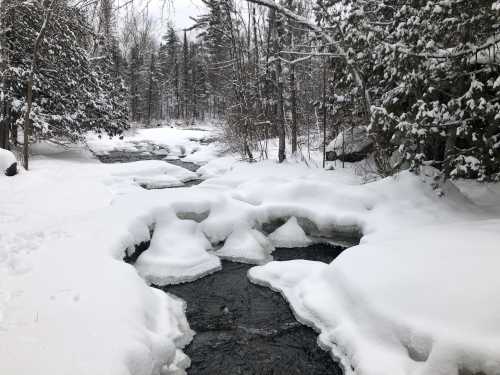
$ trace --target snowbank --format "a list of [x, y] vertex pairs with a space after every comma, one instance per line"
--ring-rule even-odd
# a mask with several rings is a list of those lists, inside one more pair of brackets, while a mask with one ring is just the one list
[[16, 174], [17, 174], [17, 161], [15, 155], [11, 152], [7, 150], [3, 149], [0, 148], [0, 175], [12, 176]]
[[321, 332], [319, 340], [324, 345], [332, 348], [333, 354], [344, 361], [346, 373], [367, 374], [456, 374], [460, 372], [494, 374], [500, 372], [500, 305], [496, 296], [500, 288], [497, 266], [500, 256], [498, 251], [500, 220], [487, 220], [475, 223], [460, 223], [415, 229], [409, 241], [409, 232], [383, 242], [368, 243], [349, 249], [327, 267], [307, 267], [301, 262], [274, 262], [264, 266], [251, 269], [249, 274], [252, 280], [281, 291], [290, 303], [300, 320], [312, 325]]
[[208, 128], [199, 128], [192, 130], [188, 128], [166, 127], [157, 127], [159, 128], [138, 129], [134, 129], [125, 133], [123, 139], [111, 138], [104, 136], [100, 138], [95, 133], [88, 133], [87, 142], [89, 146], [95, 154], [105, 154], [113, 150], [131, 151], [135, 152], [140, 151], [151, 152], [161, 154], [168, 152], [165, 156], [170, 159], [187, 158], [183, 159], [198, 164], [203, 164], [218, 157], [220, 153], [218, 143], [206, 143], [207, 139], [211, 139], [214, 135]]
[[181, 220], [170, 210], [156, 217], [154, 234], [149, 249], [140, 256], [136, 263], [136, 267], [140, 274], [149, 282], [156, 285], [163, 285], [179, 283], [194, 280], [207, 274], [221, 269], [220, 261], [218, 257], [207, 252], [212, 246], [200, 230], [197, 222], [193, 220]]
[[[189, 342], [193, 334], [185, 318], [183, 302], [148, 286], [133, 267], [122, 262], [124, 251], [149, 238], [149, 229], [155, 217], [143, 211], [132, 212], [109, 208], [113, 199], [112, 168], [98, 163], [80, 150], [56, 150], [46, 147], [35, 147], [34, 153], [44, 151], [44, 156], [34, 155], [30, 170], [13, 179], [4, 179], [0, 185], [0, 277], [0, 373], [17, 375], [31, 373], [52, 374], [178, 374], [190, 364], [179, 350]], [[142, 189], [132, 190], [140, 195]]]

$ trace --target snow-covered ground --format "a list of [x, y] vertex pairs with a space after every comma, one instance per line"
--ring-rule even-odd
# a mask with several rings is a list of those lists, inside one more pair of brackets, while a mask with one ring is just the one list
[[[89, 137], [88, 143], [96, 153], [105, 153], [117, 148], [136, 150], [153, 143], [168, 149], [170, 157], [202, 164], [197, 176], [206, 179], [199, 186], [149, 191], [139, 185], [192, 178], [192, 172], [156, 160], [121, 164], [101, 164], [81, 147], [63, 151], [47, 145], [36, 147], [31, 170], [10, 178], [0, 176], [0, 374], [32, 374], [179, 374], [190, 363], [180, 350], [193, 336], [184, 316], [182, 301], [147, 286], [147, 282], [166, 284], [187, 281], [220, 269], [220, 257], [260, 264], [248, 273], [252, 280], [283, 292], [299, 319], [319, 330], [319, 342], [343, 363], [346, 373], [373, 375], [482, 373], [500, 373], [500, 274], [495, 270], [500, 261], [500, 187], [466, 182], [445, 186], [445, 197], [440, 198], [424, 180], [431, 178], [408, 173], [364, 185], [352, 167], [328, 171], [293, 161], [280, 165], [270, 161], [247, 164], [230, 155], [220, 156], [217, 144], [204, 142], [212, 137], [211, 131], [165, 128], [137, 130], [123, 140]], [[307, 246], [314, 237], [363, 233], [361, 244], [347, 250], [330, 265], [306, 261], [270, 262], [274, 246]], [[151, 247], [139, 257], [136, 268], [121, 261], [126, 253], [139, 243], [149, 240], [152, 232]], [[262, 229], [272, 223], [286, 223], [267, 236]]]

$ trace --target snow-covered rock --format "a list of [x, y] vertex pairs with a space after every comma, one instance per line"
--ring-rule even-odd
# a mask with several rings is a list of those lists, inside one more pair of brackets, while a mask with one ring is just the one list
[[221, 266], [219, 258], [206, 252], [212, 247], [200, 229], [198, 223], [192, 220], [180, 220], [171, 209], [157, 216], [154, 234], [149, 248], [139, 256], [135, 265], [140, 274], [149, 282], [156, 285], [163, 285], [180, 283], [194, 280], [207, 274], [219, 270]]
[[261, 264], [272, 259], [270, 255], [274, 249], [273, 245], [269, 241], [262, 233], [254, 229], [248, 228], [240, 228], [231, 233], [225, 242], [224, 246], [215, 253], [222, 258], [249, 263]]
[[369, 138], [366, 128], [362, 126], [358, 126], [350, 129], [342, 131], [334, 140], [329, 143], [326, 149], [327, 155], [327, 160], [331, 161], [339, 159], [338, 160], [349, 162], [355, 162], [363, 160], [373, 149], [373, 140]]
[[3, 149], [0, 148], [0, 174], [3, 174], [7, 176], [13, 176], [17, 174], [17, 161], [15, 156], [11, 151]]
[[269, 238], [275, 247], [285, 247], [289, 248], [294, 247], [305, 247], [309, 246], [312, 242], [307, 236], [303, 229], [299, 225], [295, 217], [291, 217], [288, 221], [269, 235]]

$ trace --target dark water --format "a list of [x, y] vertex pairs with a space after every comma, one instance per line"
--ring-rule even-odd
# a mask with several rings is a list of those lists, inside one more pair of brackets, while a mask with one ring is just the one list
[[[138, 151], [130, 150], [112, 150], [105, 154], [96, 154], [96, 157], [103, 163], [123, 163], [147, 160], [162, 160], [167, 163], [181, 167], [191, 171], [196, 172], [200, 167], [200, 165], [190, 162], [183, 161], [182, 159], [172, 159], [164, 160], [168, 155], [169, 149], [149, 143], [142, 143], [142, 150], [141, 147]], [[181, 186], [167, 187], [169, 188], [188, 187], [200, 184], [204, 180], [200, 179], [192, 179], [194, 180], [187, 181]], [[154, 188], [150, 187], [146, 184], [139, 185], [145, 189], [164, 189], [164, 187], [158, 188]]]
[[[317, 344], [317, 335], [312, 329], [302, 325], [296, 321], [287, 303], [281, 295], [267, 288], [251, 284], [247, 277], [247, 271], [253, 266], [229, 261], [222, 261], [223, 270], [193, 282], [179, 285], [163, 287], [162, 290], [177, 295], [187, 302], [186, 315], [191, 327], [197, 332], [192, 342], [184, 351], [191, 359], [192, 364], [187, 373], [193, 375], [341, 375], [343, 370]], [[200, 166], [193, 163], [185, 162], [181, 159], [165, 160], [170, 150], [153, 144], [142, 143], [136, 145], [138, 151], [114, 150], [104, 155], [96, 155], [102, 163], [120, 163], [144, 160], [161, 160], [196, 172]], [[343, 251], [344, 247], [327, 245], [314, 245], [306, 248], [278, 249], [272, 254], [275, 260], [303, 259], [330, 262]], [[149, 247], [149, 241], [138, 245], [132, 253], [126, 255], [124, 260], [133, 264], [139, 255]], [[202, 180], [187, 181], [184, 186], [196, 185]], [[206, 144], [213, 140], [207, 139]]]
[[[332, 360], [328, 353], [320, 349], [317, 343], [317, 334], [311, 329], [298, 323], [295, 319], [287, 303], [281, 295], [266, 288], [252, 284], [248, 280], [246, 274], [251, 265], [222, 261], [223, 270], [190, 283], [164, 287], [164, 291], [177, 295], [187, 302], [187, 318], [191, 326], [196, 332], [193, 342], [184, 350], [193, 363], [187, 372], [192, 375], [199, 374], [296, 375], [342, 374], [340, 367]], [[324, 245], [315, 245], [302, 249], [277, 249], [273, 254], [275, 260], [306, 259], [330, 262], [341, 252], [343, 248]]]

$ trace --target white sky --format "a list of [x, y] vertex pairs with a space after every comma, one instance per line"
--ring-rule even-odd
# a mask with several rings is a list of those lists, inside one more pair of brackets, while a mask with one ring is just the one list
[[[179, 33], [180, 36], [183, 29], [191, 27], [195, 23], [189, 18], [198, 16], [207, 12], [207, 9], [201, 0], [135, 0], [132, 4], [136, 11], [142, 12], [143, 11], [148, 13], [148, 14], [154, 21], [155, 34], [160, 38], [165, 33], [168, 23], [172, 22]], [[198, 31], [193, 31], [189, 37], [195, 37]], [[117, 0], [118, 4], [127, 2], [129, 0]]]
[[[149, 0], [149, 13], [153, 19], [157, 21], [160, 27], [167, 24], [171, 20], [177, 29], [182, 29], [187, 28], [193, 25], [193, 21], [188, 17], [195, 17], [204, 13], [206, 9], [201, 0]], [[172, 6], [168, 5], [172, 2]]]

